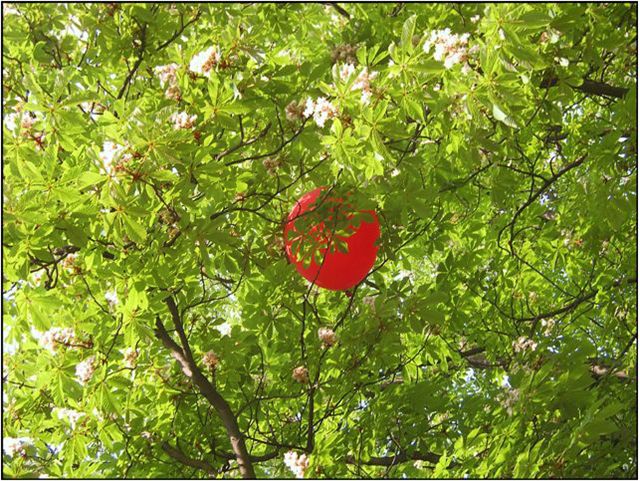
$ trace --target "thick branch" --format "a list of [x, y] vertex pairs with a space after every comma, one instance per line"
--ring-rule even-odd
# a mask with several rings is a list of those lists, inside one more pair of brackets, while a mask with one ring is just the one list
[[246, 479], [256, 478], [254, 469], [235, 416], [228, 403], [202, 373], [193, 359], [178, 310], [174, 300], [170, 297], [165, 300], [169, 308], [182, 344], [182, 348], [171, 338], [160, 319], [156, 318], [156, 337], [164, 344], [181, 366], [183, 371], [191, 380], [201, 393], [215, 409], [223, 422], [232, 446], [242, 477]]
[[346, 461], [348, 464], [361, 465], [390, 466], [396, 465], [404, 462], [418, 460], [427, 461], [437, 465], [440, 458], [440, 455], [430, 452], [426, 452], [424, 453], [411, 453], [413, 454], [400, 453], [394, 456], [382, 457], [371, 457], [365, 460], [359, 460], [351, 455], [347, 456]]
[[122, 98], [133, 77], [137, 71], [143, 59], [146, 46], [146, 32], [147, 24], [142, 24], [140, 32], [140, 45], [138, 49], [138, 58], [129, 72], [117, 96], [117, 100], [118, 99]]
[[175, 448], [166, 442], [163, 442], [161, 445], [162, 450], [171, 457], [175, 459], [184, 465], [203, 470], [210, 474], [214, 475], [218, 474], [214, 467], [208, 463], [204, 461], [190, 458], [181, 451], [179, 449]]
[[[583, 83], [579, 86], [571, 87], [577, 90], [587, 94], [618, 98], [623, 98], [628, 91], [628, 88], [618, 87], [601, 82], [594, 81], [589, 79], [583, 79]], [[541, 88], [550, 88], [554, 86], [558, 83], [558, 78], [552, 77], [543, 80], [540, 85]]]

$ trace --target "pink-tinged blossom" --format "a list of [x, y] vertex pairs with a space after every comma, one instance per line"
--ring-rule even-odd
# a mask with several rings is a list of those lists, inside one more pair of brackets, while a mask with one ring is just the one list
[[95, 356], [92, 356], [76, 365], [76, 376], [79, 382], [84, 385], [91, 379], [95, 371]]
[[124, 358], [124, 363], [126, 368], [132, 369], [136, 367], [136, 364], [139, 353], [139, 351], [135, 349], [131, 348], [127, 348], [124, 352], [123, 356]]
[[308, 117], [312, 116], [317, 125], [322, 128], [328, 119], [336, 117], [338, 114], [337, 108], [329, 101], [325, 97], [320, 97], [315, 102], [310, 98], [307, 99], [305, 112], [303, 116]]
[[292, 374], [292, 378], [297, 382], [304, 384], [308, 383], [309, 381], [308, 369], [307, 368], [303, 366], [299, 366], [294, 369]]
[[14, 438], [8, 437], [2, 439], [2, 446], [4, 451], [8, 456], [13, 457], [17, 454], [21, 456], [26, 456], [26, 452], [29, 447], [33, 446], [33, 441], [30, 437], [26, 437]]
[[321, 327], [318, 331], [318, 337], [322, 342], [324, 347], [330, 347], [334, 345], [337, 341], [337, 337], [335, 333], [332, 329], [325, 327]]
[[189, 66], [189, 70], [195, 73], [209, 77], [210, 76], [210, 72], [215, 65], [220, 61], [221, 57], [220, 51], [218, 47], [213, 46], [196, 54], [191, 60]]
[[176, 130], [183, 129], [189, 129], [193, 128], [197, 119], [197, 115], [193, 115], [189, 116], [186, 112], [181, 112], [179, 113], [175, 113], [171, 115], [170, 120], [173, 124], [173, 128]]
[[215, 370], [220, 361], [218, 356], [212, 351], [209, 351], [203, 355], [202, 362], [208, 369], [212, 371]]
[[433, 48], [433, 57], [436, 61], [444, 63], [445, 68], [450, 69], [457, 64], [466, 62], [469, 56], [468, 44], [469, 34], [465, 33], [461, 35], [451, 33], [450, 28], [441, 30], [432, 31], [430, 36], [426, 41], [423, 47], [424, 52], [428, 54]]
[[60, 345], [71, 346], [77, 343], [77, 338], [75, 332], [72, 328], [62, 328], [54, 327], [45, 332], [40, 339], [40, 344], [52, 353], [55, 353]]

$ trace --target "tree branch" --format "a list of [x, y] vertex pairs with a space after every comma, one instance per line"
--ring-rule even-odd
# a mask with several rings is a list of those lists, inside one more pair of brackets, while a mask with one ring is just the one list
[[256, 477], [251, 460], [238, 425], [237, 420], [229, 405], [206, 377], [202, 373], [194, 361], [177, 307], [173, 299], [170, 295], [165, 301], [169, 309], [182, 344], [182, 348], [171, 338], [159, 317], [156, 318], [156, 327], [155, 332], [156, 336], [169, 350], [171, 354], [181, 366], [183, 371], [192, 382], [215, 409], [223, 422], [236, 458], [242, 477], [246, 479], [252, 479]]
[[[572, 86], [573, 89], [588, 94], [608, 97], [623, 98], [628, 91], [628, 88], [614, 86], [604, 83], [585, 78], [580, 86]], [[557, 85], [559, 79], [555, 77], [544, 78], [540, 85], [541, 88], [550, 88]]]
[[183, 452], [166, 442], [162, 442], [160, 446], [163, 451], [171, 457], [177, 460], [182, 464], [199, 469], [205, 471], [210, 474], [217, 476], [218, 472], [215, 468], [205, 461], [196, 459], [190, 458], [183, 453]]
[[426, 461], [437, 464], [441, 456], [432, 452], [421, 453], [417, 452], [412, 454], [400, 453], [394, 456], [382, 457], [371, 457], [365, 460], [358, 460], [352, 455], [348, 455], [345, 462], [349, 464], [360, 465], [391, 466], [413, 460], [419, 460]]

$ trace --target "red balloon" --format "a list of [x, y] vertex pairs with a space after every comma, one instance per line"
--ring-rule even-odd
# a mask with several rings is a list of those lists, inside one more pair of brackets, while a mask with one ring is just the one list
[[[294, 224], [296, 219], [309, 209], [325, 187], [320, 187], [304, 195], [299, 199], [287, 218], [284, 230], [284, 237], [285, 249], [288, 257], [301, 275], [309, 281], [321, 287], [331, 290], [346, 290], [352, 288], [364, 279], [374, 265], [378, 249], [375, 244], [380, 236], [380, 226], [376, 213], [372, 211], [361, 211], [370, 213], [373, 218], [373, 222], [361, 222], [357, 228], [352, 224], [348, 229], [354, 232], [348, 237], [335, 237], [345, 241], [348, 248], [346, 254], [335, 249], [332, 253], [325, 247], [319, 250], [320, 255], [319, 266], [313, 258], [308, 267], [304, 267], [302, 260], [298, 259], [299, 246], [293, 251], [292, 245], [295, 239], [302, 235], [296, 228]], [[325, 239], [331, 234], [323, 221], [310, 229], [309, 233], [318, 241]], [[330, 201], [338, 205], [342, 203], [342, 199], [328, 197], [325, 201]]]

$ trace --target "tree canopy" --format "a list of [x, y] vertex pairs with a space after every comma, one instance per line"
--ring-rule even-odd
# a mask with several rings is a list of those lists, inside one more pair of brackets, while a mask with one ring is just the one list
[[[327, 4], [3, 3], [3, 475], [11, 477], [476, 477], [637, 477], [637, 3], [458, 4]], [[382, 231], [376, 264], [366, 279], [350, 291], [330, 291], [310, 284], [298, 274], [283, 251], [283, 226], [298, 197], [320, 186], [352, 197], [354, 206], [377, 211]]]

